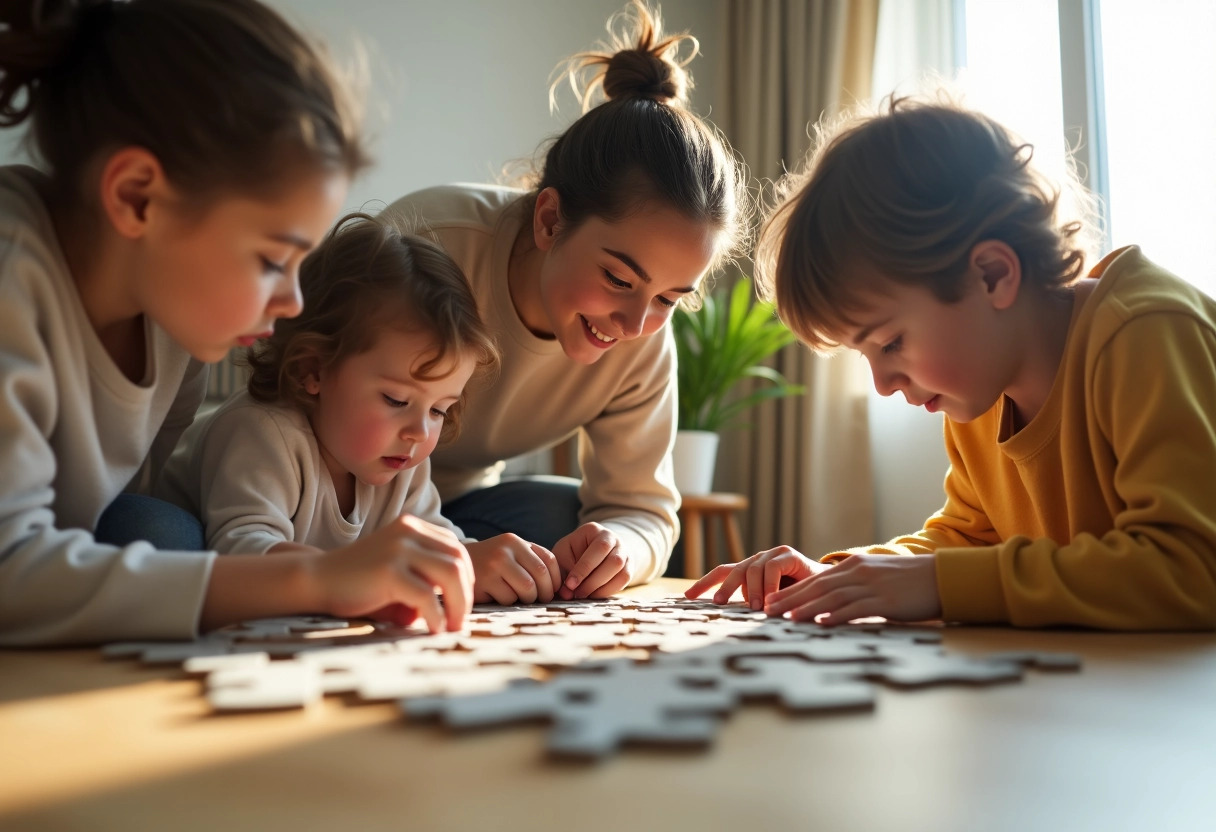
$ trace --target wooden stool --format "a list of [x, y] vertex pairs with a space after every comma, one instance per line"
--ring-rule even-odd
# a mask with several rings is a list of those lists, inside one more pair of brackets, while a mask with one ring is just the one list
[[740, 533], [735, 512], [747, 510], [749, 504], [747, 496], [734, 493], [711, 493], [703, 495], [683, 495], [680, 511], [684, 552], [684, 571], [687, 578], [699, 578], [705, 571], [705, 555], [713, 566], [717, 564], [716, 544], [711, 522], [713, 517], [721, 517], [729, 555], [733, 562], [740, 562], [744, 557]]

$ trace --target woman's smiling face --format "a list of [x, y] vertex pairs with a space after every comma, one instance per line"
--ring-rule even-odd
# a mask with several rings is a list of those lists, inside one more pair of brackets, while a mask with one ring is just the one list
[[670, 319], [680, 297], [695, 291], [716, 254], [718, 231], [662, 205], [647, 206], [611, 224], [593, 216], [571, 231], [561, 232], [555, 197], [549, 188], [538, 196], [534, 225], [534, 241], [543, 254], [539, 279], [539, 320], [524, 320], [533, 331], [555, 337], [568, 357], [582, 364], [592, 364], [619, 342], [649, 336], [663, 327]]

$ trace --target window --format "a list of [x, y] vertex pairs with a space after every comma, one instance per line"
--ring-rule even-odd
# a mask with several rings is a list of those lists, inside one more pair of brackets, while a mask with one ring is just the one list
[[1035, 144], [1038, 160], [1050, 174], [1061, 171], [1066, 146], [1074, 147], [1084, 180], [1102, 201], [1108, 249], [1134, 243], [1151, 259], [1216, 296], [1216, 110], [1209, 101], [1211, 80], [1216, 77], [1216, 4], [1201, 0], [1026, 0], [1014, 4], [992, 0], [956, 0], [954, 29], [964, 37], [957, 60], [969, 103], [993, 115]]

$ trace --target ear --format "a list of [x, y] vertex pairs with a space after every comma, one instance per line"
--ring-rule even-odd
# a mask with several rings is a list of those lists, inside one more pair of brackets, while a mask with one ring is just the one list
[[104, 213], [115, 230], [122, 236], [129, 239], [138, 239], [144, 235], [148, 227], [150, 208], [153, 204], [168, 204], [172, 197], [172, 191], [157, 157], [146, 149], [138, 147], [126, 147], [112, 154], [103, 165], [99, 181], [99, 198]]
[[315, 371], [310, 371], [303, 377], [303, 387], [306, 393], [314, 396], [319, 394], [321, 384], [320, 381], [319, 373]]
[[554, 187], [544, 188], [538, 195], [534, 206], [533, 223], [534, 244], [540, 251], [547, 251], [552, 248], [555, 242], [558, 225], [560, 221], [560, 196]]
[[995, 309], [1008, 309], [1016, 301], [1020, 288], [1022, 273], [1020, 259], [1008, 244], [999, 240], [984, 240], [972, 247], [969, 260], [972, 272], [982, 280], [986, 297]]

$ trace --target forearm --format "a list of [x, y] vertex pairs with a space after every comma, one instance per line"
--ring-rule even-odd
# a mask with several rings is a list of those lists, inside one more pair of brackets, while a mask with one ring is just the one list
[[316, 555], [295, 544], [280, 544], [286, 547], [293, 547], [293, 551], [281, 551], [275, 558], [252, 555], [229, 555], [215, 558], [199, 622], [200, 632], [251, 619], [299, 614], [309, 612], [324, 613], [313, 575], [313, 565]]

